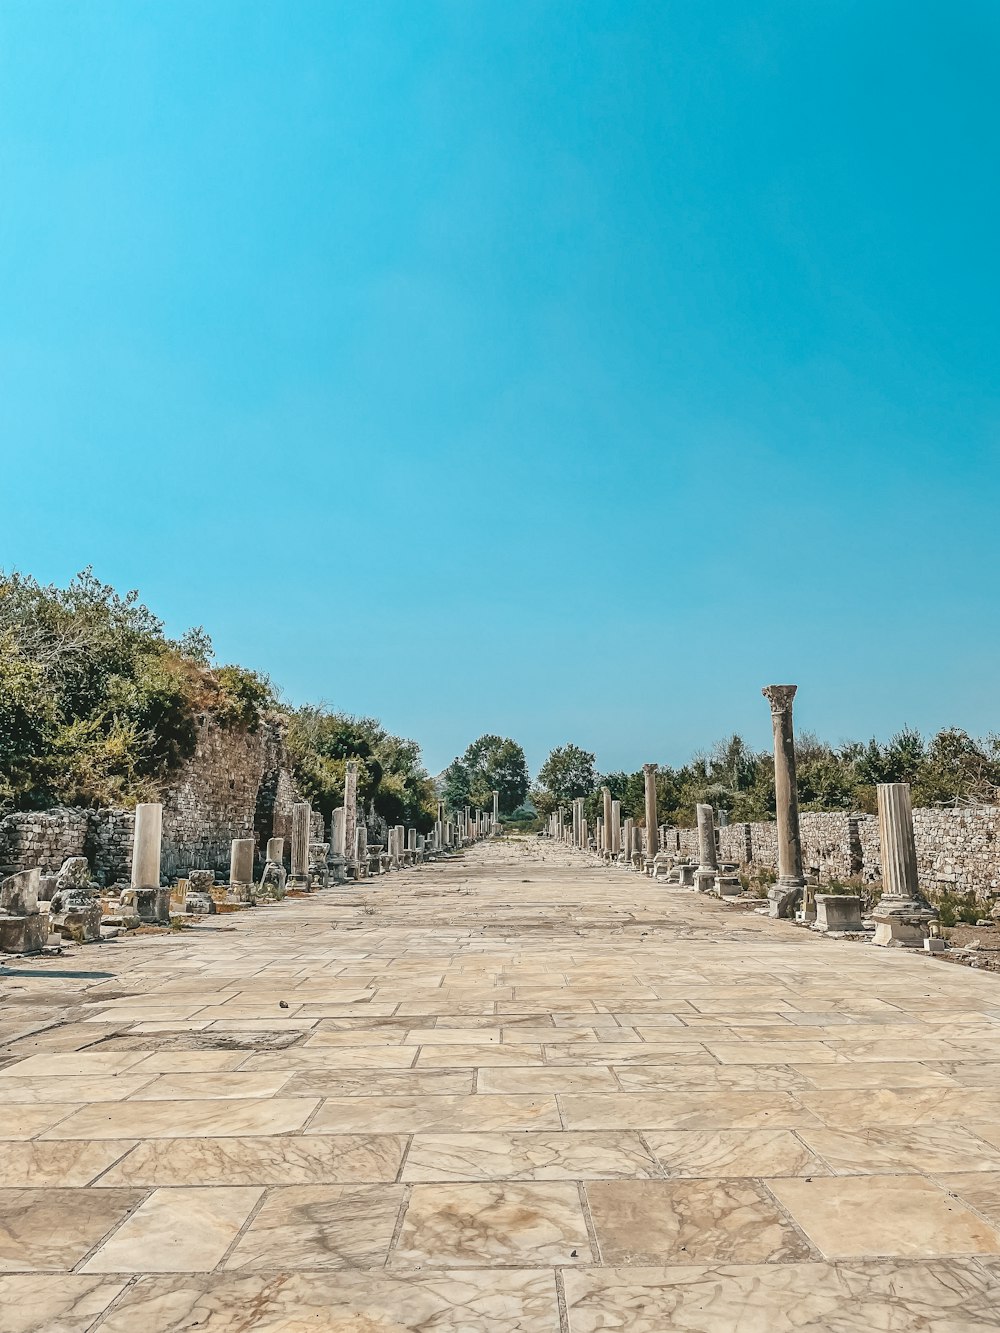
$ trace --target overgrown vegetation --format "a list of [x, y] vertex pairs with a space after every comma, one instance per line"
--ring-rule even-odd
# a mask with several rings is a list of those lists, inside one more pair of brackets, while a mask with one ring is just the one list
[[[62, 804], [83, 806], [124, 805], [158, 797], [174, 772], [194, 752], [199, 715], [209, 713], [219, 725], [253, 731], [280, 704], [267, 676], [237, 665], [215, 665], [212, 641], [201, 625], [174, 641], [165, 636], [163, 623], [131, 591], [123, 597], [86, 569], [63, 588], [42, 585], [27, 575], [0, 573], [0, 809], [30, 809]], [[289, 713], [289, 742], [297, 782], [327, 815], [343, 798], [344, 762], [355, 754], [361, 762], [360, 793], [389, 821], [429, 826], [434, 797], [415, 743], [389, 735], [377, 722], [308, 707]]]

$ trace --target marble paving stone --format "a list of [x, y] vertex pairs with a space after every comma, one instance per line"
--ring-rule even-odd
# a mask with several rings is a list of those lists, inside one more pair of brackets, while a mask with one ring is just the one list
[[793, 1099], [792, 1094], [733, 1091], [727, 1090], [713, 1092], [647, 1093], [623, 1095], [584, 1094], [559, 1096], [559, 1102], [566, 1129], [710, 1129], [798, 1128], [811, 1119]]
[[340, 1037], [340, 1033], [318, 1032], [309, 1037], [301, 1049], [305, 1052], [322, 1053], [323, 1059], [322, 1067], [329, 1070], [342, 1069], [407, 1069], [415, 1064], [419, 1050], [415, 1048], [401, 1045], [359, 1046], [342, 1047], [330, 1039]]
[[150, 1076], [157, 1074], [175, 1074], [236, 1071], [247, 1058], [246, 1051], [179, 1050], [151, 1053], [138, 1065], [134, 1067], [135, 1073]]
[[563, 1066], [556, 1068], [484, 1068], [479, 1071], [476, 1086], [478, 1094], [533, 1094], [583, 1092], [617, 1092], [619, 1086], [614, 1074], [608, 1069], [598, 1066]]
[[307, 1128], [306, 1134], [451, 1132], [559, 1128], [561, 1119], [553, 1096], [471, 1096], [395, 1096], [364, 1098], [336, 1098], [326, 1100]]
[[0, 1189], [0, 1271], [41, 1271], [62, 1272], [72, 1268], [141, 1202], [143, 1192], [129, 1189], [92, 1190], [41, 1188], [41, 1189]]
[[611, 1329], [631, 1333], [785, 1333], [871, 1333], [875, 1330], [891, 1330], [895, 1333], [991, 1333], [996, 1327], [996, 1312], [1000, 1298], [1000, 1279], [975, 1261], [957, 1259], [922, 1263], [856, 1262], [834, 1265], [822, 1263], [613, 1268], [566, 1271], [564, 1278], [570, 1333], [591, 1333]]
[[888, 1063], [844, 1063], [809, 1066], [798, 1066], [798, 1072], [816, 1089], [843, 1089], [925, 1087], [955, 1087], [960, 1082], [917, 1061]]
[[263, 1192], [260, 1188], [218, 1187], [157, 1188], [86, 1263], [80, 1271], [95, 1273], [210, 1272], [223, 1257]]
[[1000, 1111], [1000, 1095], [991, 1090], [934, 1087], [918, 1088], [802, 1092], [797, 1095], [803, 1106], [830, 1128], [839, 1128], [845, 1125], [890, 1125], [945, 1124], [996, 1120]]
[[[505, 1269], [426, 1271], [399, 1274], [341, 1269], [334, 1274], [312, 1271], [271, 1274], [225, 1274], [179, 1280], [149, 1278], [130, 1289], [101, 1327], [101, 1333], [187, 1333], [196, 1329], [211, 1333], [297, 1333], [447, 1333], [555, 1333], [560, 1324], [553, 1273]], [[30, 1325], [22, 1333], [37, 1333]]]
[[132, 1100], [180, 1101], [194, 1099], [272, 1098], [281, 1092], [291, 1074], [287, 1073], [262, 1073], [214, 1071], [209, 1078], [202, 1072], [158, 1075], [130, 1096]]
[[355, 1073], [343, 1070], [325, 1073], [321, 1069], [303, 1070], [297, 1066], [283, 1090], [283, 1095], [294, 1097], [340, 1098], [353, 1096], [372, 1097], [386, 1095], [415, 1096], [439, 1096], [471, 1094], [474, 1090], [475, 1070], [446, 1070], [393, 1072], [377, 1071], [362, 1071]]
[[754, 1181], [725, 1179], [655, 1181], [595, 1181], [587, 1184], [586, 1193], [603, 1262], [610, 1265], [703, 1262], [788, 1262], [812, 1257], [811, 1248], [762, 1188]]
[[984, 1088], [1000, 1088], [1000, 1060], [994, 1062], [980, 1061], [953, 1060], [953, 1061], [933, 1062], [926, 1066], [961, 1086]]
[[717, 1042], [710, 1039], [705, 1042], [706, 1049], [718, 1060], [725, 1064], [787, 1064], [794, 1065], [832, 1063], [842, 1058], [825, 1043], [812, 1040], [776, 1040], [762, 1041], [752, 1038], [739, 1042]]
[[153, 1138], [287, 1134], [301, 1128], [319, 1103], [315, 1100], [280, 1098], [234, 1100], [214, 1099], [180, 1101], [105, 1103], [82, 1108], [43, 1134], [45, 1139]]
[[764, 1177], [820, 1175], [831, 1174], [823, 1162], [790, 1130], [769, 1130], [710, 1131], [682, 1130], [669, 1131], [651, 1130], [645, 1134], [646, 1141], [669, 1177]]
[[627, 1092], [646, 1091], [709, 1091], [717, 1089], [730, 1089], [748, 1091], [780, 1092], [812, 1088], [812, 1084], [804, 1075], [801, 1069], [783, 1065], [723, 1065], [713, 1064], [681, 1065], [664, 1064], [645, 1067], [631, 1067], [614, 1066], [614, 1072], [622, 1088]]
[[407, 1141], [405, 1136], [383, 1135], [289, 1136], [285, 1137], [160, 1139], [139, 1145], [103, 1178], [102, 1185], [164, 1186], [185, 1185], [279, 1185], [392, 1182], [396, 1179]]
[[139, 1051], [133, 1052], [109, 1052], [74, 1051], [33, 1055], [15, 1065], [0, 1071], [0, 1091], [4, 1081], [12, 1078], [61, 1077], [81, 1078], [124, 1073], [143, 1061], [148, 1053]]
[[963, 1168], [960, 1172], [936, 1175], [937, 1183], [974, 1210], [989, 1224], [1000, 1229], [1000, 1170], [987, 1173], [969, 1172], [968, 1168]]
[[110, 1141], [92, 1142], [0, 1142], [0, 1188], [80, 1187], [88, 1184], [135, 1146], [133, 1141]]
[[0, 1274], [0, 1328], [5, 1333], [87, 1333], [97, 1318], [123, 1290], [124, 1283], [101, 1277], [46, 1274]]
[[70, 1103], [28, 1104], [15, 1104], [4, 1106], [0, 1102], [0, 1141], [22, 1141], [32, 1139], [70, 1116], [79, 1108]]
[[976, 1254], [1000, 1255], [1000, 1234], [943, 1189], [922, 1177], [909, 1175], [861, 1176], [771, 1180], [769, 1187], [787, 1211], [826, 1258], [869, 1256], [906, 1257]]
[[384, 1263], [391, 1242], [404, 1192], [399, 1185], [314, 1185], [270, 1189], [263, 1204], [224, 1265], [227, 1269], [284, 1271], [317, 1268], [337, 1268]]
[[643, 1146], [637, 1133], [574, 1132], [520, 1132], [500, 1133], [415, 1134], [402, 1176], [403, 1181], [569, 1180], [659, 1177], [658, 1163]]
[[506, 1066], [524, 1066], [541, 1065], [543, 1061], [541, 1047], [533, 1044], [511, 1045], [459, 1044], [453, 1045], [420, 1047], [415, 1067], [419, 1069]]
[[473, 1267], [487, 1263], [542, 1266], [591, 1262], [591, 1250], [577, 1186], [569, 1183], [497, 1183], [481, 1184], [414, 1184], [400, 1235], [390, 1261], [393, 1267], [411, 1266]]
[[839, 1175], [874, 1174], [921, 1174], [954, 1171], [994, 1171], [1000, 1169], [1000, 1148], [994, 1147], [975, 1134], [973, 1125], [956, 1126], [935, 1124], [912, 1127], [894, 1126], [869, 1126], [850, 1131], [821, 1128], [802, 1128], [801, 1139]]
[[599, 1041], [585, 1046], [578, 1044], [552, 1043], [545, 1046], [545, 1060], [548, 1065], [583, 1065], [588, 1064], [626, 1066], [678, 1063], [715, 1065], [717, 1061], [698, 1043], [681, 1044], [656, 1042], [630, 1044], [619, 1041]]
[[0, 1109], [16, 1104], [45, 1104], [57, 1102], [71, 1102], [82, 1103], [124, 1100], [154, 1080], [155, 1074], [142, 1075], [121, 1074], [77, 1077], [43, 1077], [7, 1078], [0, 1086]]

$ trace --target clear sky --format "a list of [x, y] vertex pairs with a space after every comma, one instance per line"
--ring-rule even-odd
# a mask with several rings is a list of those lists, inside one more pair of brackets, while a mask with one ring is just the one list
[[763, 683], [798, 682], [797, 722], [832, 741], [949, 724], [999, 731], [998, 150], [1000, 11], [994, 0], [397, 0], [4, 0], [0, 7], [0, 564], [61, 582], [89, 563], [103, 580], [139, 590], [174, 633], [203, 622], [223, 659], [267, 670], [291, 702], [322, 700], [419, 739], [432, 772], [485, 730], [514, 735], [536, 767], [551, 746], [571, 740], [595, 750], [604, 769], [680, 760], [735, 729], [760, 746], [771, 736]]

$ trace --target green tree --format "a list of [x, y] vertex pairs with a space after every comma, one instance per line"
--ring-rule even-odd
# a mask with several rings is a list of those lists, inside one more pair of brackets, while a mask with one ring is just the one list
[[539, 814], [545, 817], [560, 804], [567, 804], [577, 797], [587, 797], [596, 790], [598, 783], [595, 755], [569, 742], [552, 750], [539, 771], [537, 783], [532, 792], [532, 799]]
[[528, 793], [530, 779], [523, 747], [509, 738], [486, 734], [471, 743], [462, 756], [456, 758], [443, 774], [442, 797], [451, 809], [460, 809], [467, 804], [485, 810], [492, 810], [493, 792], [497, 790], [500, 813], [509, 814], [522, 805]]

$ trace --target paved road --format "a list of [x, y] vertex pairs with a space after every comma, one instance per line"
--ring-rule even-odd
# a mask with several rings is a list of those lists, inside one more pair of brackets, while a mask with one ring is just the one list
[[0, 990], [0, 1333], [150, 1333], [196, 1329], [201, 1333], [547, 1333], [830, 1330], [995, 1330], [1000, 1322], [1000, 979], [918, 956], [819, 938], [533, 841], [477, 847], [460, 860], [215, 920], [193, 930], [82, 949], [61, 960], [15, 962]]

